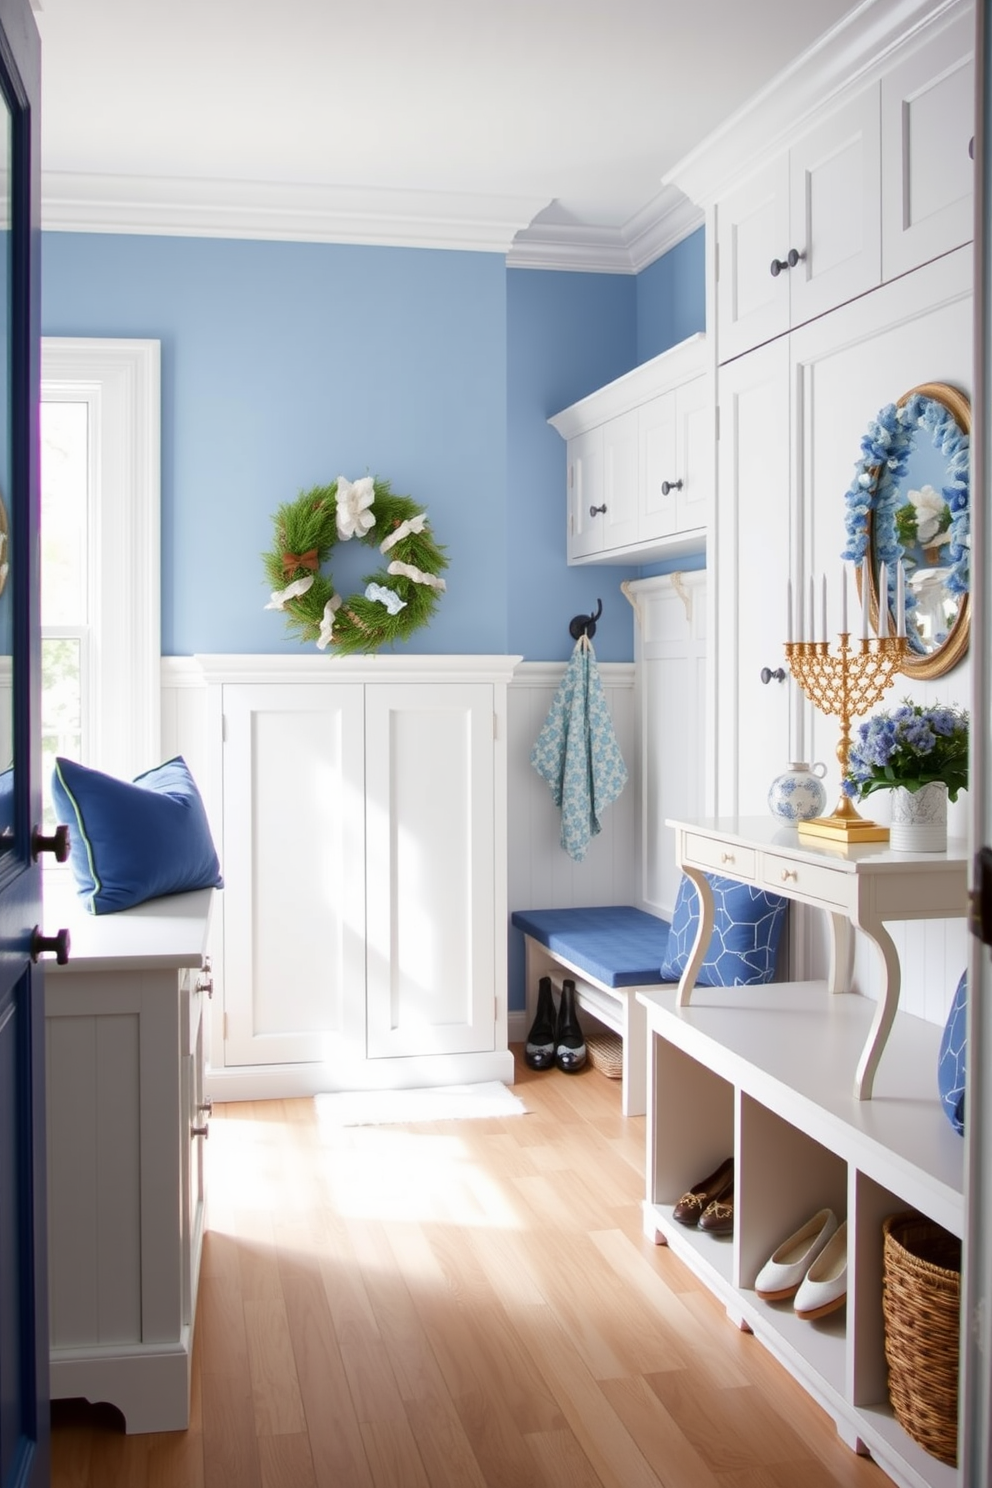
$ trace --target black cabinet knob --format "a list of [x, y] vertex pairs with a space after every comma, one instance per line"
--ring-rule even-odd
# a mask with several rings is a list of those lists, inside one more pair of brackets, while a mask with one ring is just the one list
[[607, 507], [605, 503], [598, 507], [590, 505], [589, 512], [590, 517], [594, 517], [597, 513], [601, 514], [605, 514], [607, 510]]
[[42, 935], [39, 927], [35, 926], [32, 931], [30, 951], [32, 961], [36, 963], [44, 952], [54, 952], [57, 964], [64, 965], [69, 961], [70, 939], [69, 929], [64, 928], [59, 930], [55, 936], [47, 937]]
[[68, 860], [70, 847], [69, 828], [66, 824], [59, 824], [52, 836], [44, 836], [39, 827], [35, 826], [32, 831], [32, 857], [36, 861], [42, 852], [52, 852], [58, 862], [63, 863]]
[[683, 481], [680, 479], [673, 483], [666, 480], [662, 482], [661, 489], [662, 494], [667, 496], [671, 491], [681, 491], [683, 488]]

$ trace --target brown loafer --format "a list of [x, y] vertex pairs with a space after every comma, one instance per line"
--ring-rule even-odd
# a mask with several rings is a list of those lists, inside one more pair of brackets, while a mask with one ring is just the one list
[[733, 1232], [734, 1222], [734, 1206], [733, 1187], [731, 1186], [725, 1196], [710, 1203], [704, 1211], [698, 1222], [698, 1227], [710, 1234], [727, 1234]]
[[700, 1222], [703, 1214], [712, 1202], [724, 1196], [733, 1186], [734, 1163], [732, 1157], [724, 1160], [716, 1170], [680, 1198], [673, 1210], [673, 1218], [678, 1222], [689, 1227], [696, 1227]]

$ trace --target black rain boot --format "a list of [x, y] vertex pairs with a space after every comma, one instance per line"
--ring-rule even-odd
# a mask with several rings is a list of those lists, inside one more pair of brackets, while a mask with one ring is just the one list
[[586, 1064], [587, 1054], [585, 1042], [578, 1021], [575, 1000], [575, 984], [571, 979], [564, 979], [562, 986], [562, 994], [558, 1011], [556, 1039], [556, 1063], [562, 1071], [570, 1073], [579, 1071]]
[[556, 1048], [555, 1041], [556, 1015], [551, 978], [542, 976], [539, 981], [538, 1003], [534, 1020], [526, 1040], [524, 1055], [526, 1064], [536, 1070], [544, 1070], [552, 1067], [555, 1062]]

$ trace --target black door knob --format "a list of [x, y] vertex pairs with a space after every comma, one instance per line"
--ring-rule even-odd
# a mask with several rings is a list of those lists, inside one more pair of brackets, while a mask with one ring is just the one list
[[54, 952], [57, 964], [64, 965], [68, 962], [70, 947], [70, 934], [68, 929], [64, 928], [59, 930], [55, 936], [47, 937], [42, 935], [39, 927], [35, 926], [32, 931], [31, 942], [31, 960], [36, 963], [44, 952]]
[[35, 826], [32, 831], [32, 857], [36, 861], [42, 852], [52, 852], [58, 862], [63, 863], [68, 860], [70, 847], [69, 826], [60, 823], [52, 836], [44, 836], [39, 827]]

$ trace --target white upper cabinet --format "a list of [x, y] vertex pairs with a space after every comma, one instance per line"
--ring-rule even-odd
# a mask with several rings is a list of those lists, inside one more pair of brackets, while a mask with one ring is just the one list
[[639, 410], [640, 503], [638, 536], [645, 541], [660, 540], [706, 528], [709, 499], [713, 484], [714, 450], [714, 420], [709, 378], [702, 376], [651, 400]]
[[905, 58], [881, 81], [883, 276], [888, 280], [970, 241], [973, 235], [973, 198], [974, 168], [972, 155], [975, 120], [974, 20], [964, 14]]
[[706, 373], [705, 337], [695, 335], [557, 414], [549, 421], [567, 442], [567, 551], [569, 564], [636, 562], [702, 550], [713, 485], [714, 447], [712, 384]]
[[718, 355], [722, 363], [878, 285], [881, 275], [879, 189], [880, 185], [879, 91], [874, 85], [801, 137], [793, 146], [720, 200], [716, 206]]

